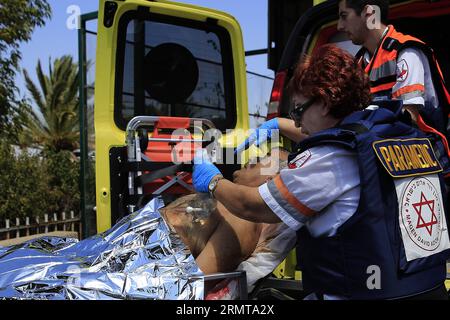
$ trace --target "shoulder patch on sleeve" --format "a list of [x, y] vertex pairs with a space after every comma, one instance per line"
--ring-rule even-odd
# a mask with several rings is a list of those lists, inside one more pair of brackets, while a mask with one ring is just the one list
[[403, 82], [408, 78], [409, 72], [409, 68], [407, 63], [405, 59], [401, 59], [397, 64], [397, 82]]
[[291, 169], [299, 168], [303, 166], [311, 157], [311, 153], [310, 150], [306, 150], [298, 155], [293, 159], [289, 162], [288, 167]]

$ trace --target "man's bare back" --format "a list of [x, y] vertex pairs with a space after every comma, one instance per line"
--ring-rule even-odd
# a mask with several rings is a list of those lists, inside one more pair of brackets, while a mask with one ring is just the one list
[[253, 223], [236, 217], [229, 212], [222, 204], [217, 203], [217, 208], [212, 212], [208, 219], [201, 221], [195, 222], [193, 215], [186, 213], [186, 208], [189, 202], [198, 196], [195, 193], [181, 198], [160, 210], [163, 215], [170, 226], [173, 227], [182, 240], [189, 248], [201, 270], [206, 274], [217, 272], [226, 272], [235, 270], [239, 263], [249, 257], [256, 247], [262, 228], [262, 224]]

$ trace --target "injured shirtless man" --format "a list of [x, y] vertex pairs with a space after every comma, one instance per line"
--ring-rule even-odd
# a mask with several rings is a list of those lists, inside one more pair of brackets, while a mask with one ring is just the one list
[[[201, 270], [206, 274], [235, 271], [239, 264], [257, 252], [267, 251], [267, 243], [279, 234], [282, 223], [272, 224], [256, 223], [241, 219], [232, 214], [219, 202], [208, 218], [197, 222], [193, 215], [186, 212], [189, 203], [196, 198], [198, 194], [191, 194], [180, 198], [160, 210], [167, 223], [173, 228], [190, 250]], [[275, 176], [279, 171], [274, 172], [267, 168], [274, 168], [278, 169], [286, 167], [288, 152], [278, 149], [273, 149], [271, 154], [254, 164], [248, 164], [233, 174], [234, 183], [255, 187], [259, 186]], [[296, 242], [290, 235], [290, 247]], [[279, 167], [273, 162], [279, 160]], [[272, 171], [270, 175], [264, 175], [268, 171]]]

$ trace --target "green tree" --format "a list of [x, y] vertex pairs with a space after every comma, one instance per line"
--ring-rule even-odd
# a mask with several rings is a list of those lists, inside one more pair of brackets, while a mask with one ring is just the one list
[[15, 76], [21, 56], [19, 49], [20, 43], [29, 41], [33, 31], [36, 27], [44, 25], [46, 19], [51, 17], [51, 9], [46, 0], [1, 0], [0, 3], [0, 100], [0, 130], [3, 136], [7, 133], [11, 135], [15, 134], [21, 128], [20, 123], [15, 123], [13, 118], [22, 117], [20, 111], [24, 104], [24, 101], [16, 98], [18, 89], [15, 84]]
[[24, 152], [17, 156], [10, 144], [4, 140], [0, 140], [0, 218], [7, 219], [42, 216], [46, 213], [49, 213], [49, 200], [48, 196], [49, 186], [49, 177], [46, 171], [46, 165], [44, 159], [37, 155], [31, 156]]
[[79, 163], [71, 152], [67, 151], [54, 152], [47, 150], [34, 155], [30, 155], [23, 151], [16, 153], [8, 142], [0, 140], [0, 219], [9, 219], [29, 217], [41, 217], [45, 214], [59, 213], [64, 212], [69, 213], [72, 209], [75, 213], [79, 212], [80, 193], [79, 188]]
[[25, 109], [26, 115], [24, 135], [32, 143], [41, 145], [48, 149], [53, 151], [68, 150], [72, 151], [77, 148], [79, 141], [78, 94], [78, 80], [79, 76], [78, 67], [71, 56], [66, 55], [55, 60], [53, 66], [50, 60], [48, 75], [44, 74], [39, 60], [36, 69], [37, 76], [39, 83], [39, 87], [31, 80], [27, 70], [23, 70], [27, 89], [31, 95], [35, 108], [29, 109]]
[[72, 210], [78, 213], [80, 206], [80, 194], [79, 185], [80, 171], [79, 162], [75, 157], [72, 152], [65, 150], [55, 152], [48, 150], [43, 152], [43, 154], [45, 161], [44, 169], [48, 178], [48, 192], [47, 190], [49, 204], [48, 207], [49, 212], [68, 212]]

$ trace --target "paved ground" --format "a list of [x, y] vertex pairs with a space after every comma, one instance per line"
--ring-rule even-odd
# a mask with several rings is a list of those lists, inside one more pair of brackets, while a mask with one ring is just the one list
[[55, 236], [60, 237], [75, 238], [79, 239], [78, 232], [68, 231], [53, 231], [55, 232], [51, 232], [44, 234], [38, 234], [25, 237], [15, 238], [14, 238], [7, 240], [0, 241], [0, 246], [9, 246], [19, 244], [26, 241], [45, 236]]

